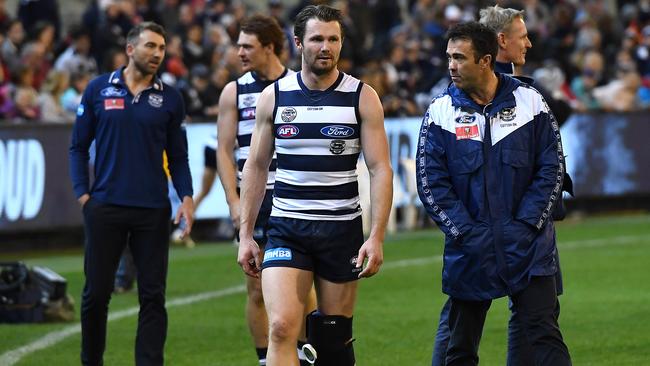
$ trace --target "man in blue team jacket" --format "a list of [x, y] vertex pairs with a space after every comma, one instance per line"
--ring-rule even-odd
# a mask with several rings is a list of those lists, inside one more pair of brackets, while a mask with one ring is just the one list
[[[557, 109], [564, 110], [563, 103], [548, 98], [549, 93], [542, 89], [530, 78], [519, 75], [526, 60], [527, 51], [532, 47], [524, 20], [524, 11], [508, 8], [503, 8], [496, 5], [481, 9], [479, 22], [493, 29], [497, 33], [498, 48], [494, 70], [499, 73], [511, 75], [518, 75], [517, 79], [531, 85], [543, 95], [557, 120], [560, 127], [568, 114], [563, 111], [558, 118]], [[532, 353], [524, 335], [516, 312], [512, 306], [512, 302], [508, 302], [511, 314], [508, 326], [508, 337], [507, 366], [523, 366], [534, 364]], [[445, 360], [449, 337], [448, 317], [451, 300], [447, 300], [441, 311], [438, 329], [436, 333], [432, 361], [432, 366], [445, 366]], [[559, 266], [559, 258], [557, 258], [558, 264], [558, 271], [556, 275], [556, 289], [559, 296], [563, 292], [561, 272]], [[564, 216], [563, 206], [560, 202], [556, 203], [553, 218], [556, 221]], [[562, 189], [572, 193], [570, 178], [565, 175]], [[556, 305], [556, 310], [559, 314], [560, 308], [559, 301]]]
[[570, 365], [571, 361], [557, 323], [555, 275], [557, 271], [555, 233], [551, 214], [561, 192], [564, 173], [564, 161], [558, 125], [542, 96], [534, 89], [506, 75], [494, 73], [494, 64], [498, 47], [495, 33], [484, 25], [474, 22], [456, 26], [449, 31], [447, 53], [452, 83], [444, 93], [434, 99], [425, 116], [419, 140], [417, 167], [418, 192], [425, 208], [446, 235], [443, 274], [443, 291], [451, 297], [449, 324], [451, 334], [446, 359], [447, 366], [478, 364], [478, 347], [486, 314], [492, 299], [510, 295], [514, 309], [520, 316], [523, 333], [533, 350], [535, 363], [539, 365]]
[[[160, 25], [144, 21], [128, 33], [126, 51], [130, 61], [126, 67], [98, 77], [89, 83], [78, 108], [70, 149], [71, 176], [75, 193], [83, 209], [86, 236], [84, 266], [86, 280], [83, 292], [81, 309], [82, 343], [81, 361], [83, 365], [102, 365], [106, 334], [107, 313], [117, 265], [128, 238], [129, 244], [137, 270], [138, 291], [140, 306], [135, 352], [136, 365], [162, 365], [167, 326], [165, 297], [170, 225], [170, 209], [167, 178], [163, 168], [163, 151], [167, 154], [172, 180], [182, 202], [175, 220], [185, 217], [187, 223], [185, 234], [189, 234], [193, 220], [192, 184], [188, 162], [186, 137], [182, 124], [185, 114], [182, 98], [174, 88], [161, 82], [155, 75], [165, 55], [165, 32]], [[90, 146], [94, 139], [96, 148], [93, 186], [89, 187], [88, 164]]]

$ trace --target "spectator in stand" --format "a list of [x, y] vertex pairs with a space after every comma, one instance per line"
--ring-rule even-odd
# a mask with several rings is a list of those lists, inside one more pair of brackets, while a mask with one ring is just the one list
[[95, 3], [91, 4], [84, 14], [84, 18], [83, 25], [91, 31], [92, 39], [91, 53], [99, 65], [105, 57], [107, 51], [114, 48], [125, 49], [126, 43], [126, 33], [133, 27], [136, 13], [133, 3], [129, 1], [111, 0], [99, 0]]
[[599, 109], [601, 106], [597, 99], [594, 97], [593, 92], [594, 88], [600, 84], [604, 67], [604, 62], [602, 54], [597, 51], [592, 50], [586, 52], [583, 58], [580, 70], [581, 70], [580, 76], [575, 77], [571, 83], [571, 89], [579, 102], [577, 106], [578, 110], [582, 111]]
[[650, 25], [646, 25], [642, 30], [641, 35], [641, 40], [639, 44], [635, 50], [635, 60], [637, 64], [639, 72], [644, 77], [650, 77]]
[[607, 111], [624, 112], [629, 112], [638, 109], [640, 102], [639, 98], [637, 94], [641, 85], [641, 78], [636, 69], [636, 65], [631, 55], [628, 52], [620, 51], [617, 56], [615, 71], [615, 78], [605, 85], [595, 88], [593, 92], [594, 97], [602, 108]]
[[72, 42], [68, 48], [59, 56], [54, 65], [54, 68], [59, 71], [64, 71], [70, 74], [78, 71], [82, 71], [94, 76], [98, 74], [98, 69], [96, 61], [90, 54], [91, 43], [90, 32], [85, 28], [81, 26], [74, 26], [70, 32], [70, 37]]
[[22, 24], [19, 19], [15, 19], [10, 21], [6, 30], [6, 36], [2, 44], [1, 53], [2, 58], [11, 70], [20, 64], [20, 50], [25, 38], [25, 32]]
[[66, 72], [51, 70], [48, 75], [41, 89], [41, 92], [38, 97], [38, 103], [41, 114], [41, 119], [43, 122], [54, 123], [66, 123], [74, 121], [74, 114], [64, 110], [61, 104], [61, 97], [69, 85], [69, 76]]
[[194, 9], [189, 3], [184, 3], [179, 6], [178, 11], [178, 23], [174, 29], [175, 34], [184, 36], [191, 25], [194, 21], [195, 17], [195, 13]]
[[134, 2], [135, 12], [137, 20], [136, 23], [143, 21], [152, 21], [161, 24], [162, 20], [162, 17], [157, 6], [154, 5], [159, 1], [155, 0], [135, 0]]
[[0, 30], [6, 30], [8, 26], [11, 21], [11, 16], [7, 10], [6, 7], [6, 0], [0, 0]]
[[169, 37], [166, 52], [165, 60], [161, 69], [161, 78], [168, 84], [176, 86], [179, 80], [186, 79], [189, 73], [187, 68], [183, 61], [182, 40], [179, 35], [174, 35]]
[[126, 53], [121, 49], [115, 48], [106, 52], [107, 56], [105, 57], [103, 66], [102, 67], [102, 72], [110, 72], [120, 68], [128, 63], [128, 59]]
[[25, 45], [21, 51], [21, 64], [31, 68], [34, 74], [33, 76], [32, 85], [36, 90], [39, 90], [48, 73], [51, 68], [51, 64], [46, 56], [46, 49], [43, 44], [34, 41]]
[[[210, 71], [208, 67], [202, 64], [197, 64], [192, 67], [190, 74], [190, 79], [189, 83], [185, 82], [178, 85], [186, 105], [186, 113], [190, 121], [204, 122], [208, 120], [208, 109], [218, 105], [218, 96], [215, 96], [209, 86]], [[215, 119], [214, 115], [210, 118]]]
[[546, 42], [547, 48], [545, 54], [554, 56], [557, 60], [561, 69], [565, 75], [573, 75], [573, 70], [569, 58], [574, 48], [576, 35], [576, 29], [573, 20], [575, 17], [575, 9], [570, 3], [560, 3], [553, 8], [552, 21], [552, 29], [550, 33], [550, 39]]
[[7, 112], [6, 116], [16, 122], [22, 122], [28, 120], [34, 120], [40, 117], [37, 100], [38, 96], [37, 90], [33, 87], [34, 70], [25, 65], [18, 65], [12, 74], [12, 78], [14, 85], [10, 92], [13, 102], [10, 109]]
[[161, 25], [166, 29], [171, 31], [176, 32], [179, 24], [179, 10], [180, 0], [161, 0], [158, 5], [158, 12], [161, 16]]
[[[555, 62], [551, 60], [547, 60], [543, 67], [536, 69], [532, 76], [534, 80], [538, 83], [546, 90], [550, 92], [553, 99], [569, 105], [571, 109], [576, 109], [580, 103], [572, 92], [570, 87], [563, 72]], [[561, 126], [563, 121], [558, 121]]]
[[[224, 27], [220, 24], [216, 23], [208, 26], [206, 30], [206, 47], [212, 56], [215, 52], [222, 52], [227, 47], [231, 45], [231, 42], [229, 36]], [[214, 59], [212, 64], [214, 67]]]
[[72, 73], [70, 77], [70, 84], [69, 88], [65, 91], [61, 97], [61, 104], [66, 112], [76, 113], [79, 104], [81, 100], [82, 95], [91, 77], [88, 73], [81, 71]]
[[198, 22], [194, 22], [188, 29], [183, 45], [183, 60], [189, 69], [190, 68], [197, 64], [201, 64], [205, 65], [209, 63], [211, 56], [208, 49], [203, 44], [203, 26]]
[[25, 29], [34, 29], [37, 24], [42, 21], [45, 21], [53, 25], [55, 29], [54, 39], [59, 39], [61, 26], [59, 11], [59, 6], [57, 0], [33, 0], [23, 1], [25, 0], [19, 2], [18, 11], [18, 17], [21, 21]]
[[43, 46], [48, 63], [53, 63], [53, 54], [56, 44], [55, 31], [55, 27], [50, 23], [46, 21], [39, 21], [30, 32], [27, 39], [31, 42], [35, 42], [40, 44]]

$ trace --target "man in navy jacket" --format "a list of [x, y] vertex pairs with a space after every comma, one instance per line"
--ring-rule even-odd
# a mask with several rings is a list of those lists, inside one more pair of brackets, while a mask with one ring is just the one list
[[443, 291], [451, 297], [449, 324], [451, 334], [446, 359], [447, 366], [478, 364], [478, 348], [486, 314], [492, 299], [510, 295], [515, 310], [520, 315], [523, 332], [533, 350], [535, 363], [539, 365], [570, 365], [571, 361], [558, 326], [555, 308], [557, 300], [555, 277], [557, 271], [555, 233], [551, 214], [561, 192], [565, 167], [558, 125], [542, 96], [534, 89], [506, 75], [494, 73], [494, 64], [498, 47], [495, 33], [484, 25], [473, 22], [456, 26], [449, 31], [447, 53], [452, 83], [444, 93], [434, 99], [424, 118], [418, 146], [417, 167], [418, 192], [425, 208], [446, 235], [443, 270]]
[[[169, 172], [182, 203], [176, 216], [177, 223], [182, 215], [188, 222], [184, 234], [189, 234], [193, 220], [192, 184], [188, 161], [186, 136], [182, 124], [185, 114], [182, 98], [174, 88], [161, 82], [155, 75], [165, 55], [165, 32], [161, 26], [150, 22], [143, 22], [128, 33], [126, 51], [130, 61], [126, 67], [98, 77], [89, 83], [78, 109], [69, 153], [73, 188], [83, 209], [86, 241], [85, 246], [84, 271], [86, 278], [81, 305], [82, 343], [81, 361], [83, 365], [102, 365], [106, 334], [107, 313], [117, 265], [128, 238], [136, 267], [140, 307], [135, 352], [136, 365], [162, 365], [167, 326], [165, 297], [170, 225], [170, 208], [167, 179], [163, 166], [163, 153], [167, 153]], [[94, 140], [96, 148], [93, 185], [89, 186], [88, 162], [90, 145]]]
[[[496, 5], [480, 9], [480, 22], [494, 30], [497, 34], [498, 48], [494, 70], [499, 73], [511, 75], [518, 75], [526, 61], [527, 51], [532, 47], [524, 20], [524, 11], [508, 8], [503, 8]], [[532, 353], [524, 335], [517, 314], [509, 301], [511, 315], [508, 326], [508, 339], [507, 366], [523, 366], [533, 364]], [[432, 361], [432, 366], [444, 366], [447, 348], [449, 341], [449, 330], [448, 319], [451, 300], [446, 301], [441, 311], [438, 329], [436, 333]], [[548, 103], [560, 126], [564, 123], [562, 118], [558, 118], [557, 108], [562, 109], [559, 103], [549, 100], [546, 93], [535, 84], [533, 79], [522, 76], [517, 76], [518, 79], [532, 86], [539, 91]], [[558, 266], [558, 271], [556, 275], [556, 289], [559, 296], [563, 292], [561, 272]], [[562, 215], [555, 215], [558, 213], [563, 214], [563, 207], [559, 202], [555, 208], [553, 217], [556, 221]], [[563, 184], [566, 188], [571, 186], [570, 177], [565, 175]], [[559, 301], [555, 310], [559, 313]], [[562, 114], [566, 120], [566, 115]], [[567, 191], [571, 192], [570, 187]]]

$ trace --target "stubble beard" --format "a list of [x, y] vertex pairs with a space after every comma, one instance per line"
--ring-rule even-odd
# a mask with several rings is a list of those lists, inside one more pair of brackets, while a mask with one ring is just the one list
[[139, 72], [144, 76], [151, 76], [156, 74], [160, 67], [160, 64], [152, 70], [150, 68], [148, 62], [141, 62], [134, 59], [134, 65], [137, 71]]
[[315, 59], [313, 63], [312, 62], [311, 70], [314, 74], [320, 76], [325, 75], [332, 72], [336, 67], [338, 60], [336, 60], [332, 59], [332, 63], [330, 65], [322, 67], [321, 66], [317, 66], [318, 60], [319, 59]]

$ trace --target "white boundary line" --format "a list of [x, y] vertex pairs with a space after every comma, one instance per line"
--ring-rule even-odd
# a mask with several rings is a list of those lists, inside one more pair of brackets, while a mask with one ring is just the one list
[[[0, 366], [10, 366], [14, 365], [24, 357], [34, 352], [47, 348], [56, 344], [71, 336], [75, 335], [81, 332], [81, 328], [80, 323], [75, 323], [77, 324], [66, 327], [61, 330], [48, 333], [35, 341], [23, 346], [5, 353], [0, 356]], [[185, 297], [176, 298], [166, 302], [166, 307], [169, 308], [180, 306], [188, 305], [193, 303], [245, 292], [244, 284], [215, 291], [201, 293]], [[135, 315], [139, 312], [139, 307], [135, 306], [124, 310], [113, 312], [108, 315], [108, 322], [109, 322]]]
[[[48, 333], [42, 337], [24, 346], [6, 352], [0, 356], [0, 366], [13, 366], [24, 357], [37, 351], [47, 348], [56, 344], [71, 336], [75, 335], [81, 332], [80, 323], [59, 330]], [[605, 246], [609, 244], [614, 244], [621, 245], [634, 243], [644, 239], [650, 239], [650, 235], [640, 235], [638, 236], [622, 236], [610, 238], [582, 240], [560, 243], [560, 249], [564, 250], [588, 247], [594, 247]], [[239, 285], [215, 291], [206, 292], [184, 297], [175, 298], [166, 302], [166, 307], [169, 308], [186, 305], [207, 300], [245, 292], [245, 285]], [[441, 261], [443, 256], [433, 256], [429, 257], [405, 259], [385, 263], [381, 268], [385, 269], [398, 268], [412, 266], [418, 266]], [[139, 312], [139, 307], [137, 306], [123, 310], [110, 313], [108, 317], [109, 322], [135, 315]]]

